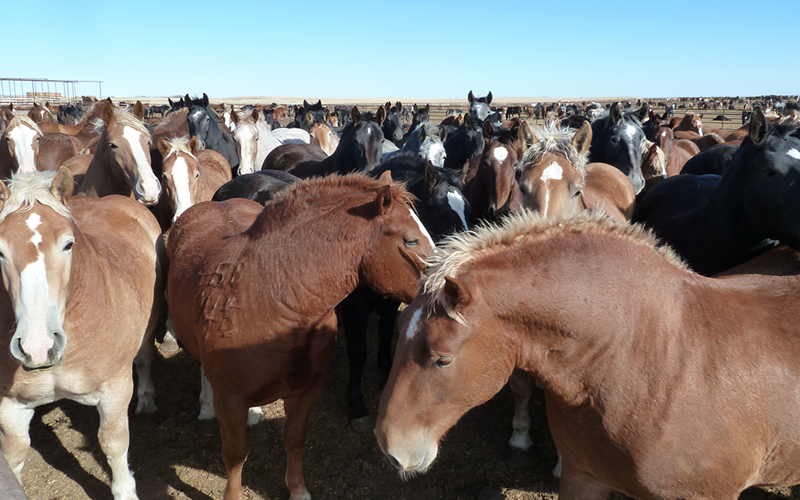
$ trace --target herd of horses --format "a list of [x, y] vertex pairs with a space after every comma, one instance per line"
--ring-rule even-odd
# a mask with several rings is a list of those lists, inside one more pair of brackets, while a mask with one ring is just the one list
[[[287, 458], [286, 481], [292, 500], [309, 499], [302, 463], [310, 412], [324, 385], [338, 329], [345, 331], [350, 372], [347, 394], [352, 429], [375, 434], [379, 448], [404, 477], [431, 467], [443, 437], [465, 412], [491, 398], [509, 381], [514, 400], [511, 447], [531, 448], [529, 404], [536, 383], [544, 389], [548, 423], [560, 455], [554, 474], [563, 498], [606, 498], [612, 489], [637, 498], [736, 498], [746, 487], [800, 484], [800, 445], [797, 355], [800, 333], [792, 314], [800, 309], [800, 128], [797, 115], [773, 116], [755, 105], [748, 121], [733, 132], [704, 127], [700, 114], [658, 115], [644, 102], [636, 108], [613, 102], [593, 115], [553, 112], [541, 128], [517, 117], [498, 117], [491, 98], [468, 93], [469, 110], [431, 123], [429, 107], [388, 102], [373, 113], [353, 108], [329, 110], [320, 102], [298, 106], [247, 106], [237, 110], [188, 96], [163, 108], [120, 107], [108, 99], [96, 103], [74, 124], [60, 124], [46, 107], [0, 109], [0, 263], [5, 291], [0, 302], [0, 446], [14, 477], [0, 484], [5, 491], [17, 490], [30, 444], [29, 427], [36, 407], [65, 398], [99, 408], [99, 442], [111, 468], [114, 499], [137, 499], [135, 479], [128, 467], [128, 407], [136, 390], [136, 419], [159, 411], [150, 369], [157, 341], [164, 347], [172, 337], [202, 365], [199, 420], [219, 427], [227, 479], [225, 500], [243, 499], [242, 468], [249, 451], [248, 426], [262, 418], [259, 407], [282, 398], [286, 415], [283, 438]], [[377, 416], [370, 415], [361, 392], [368, 318], [378, 314], [378, 372], [384, 388]], [[163, 307], [169, 312], [165, 334], [158, 326]], [[391, 347], [396, 323], [401, 331], [394, 357]]]

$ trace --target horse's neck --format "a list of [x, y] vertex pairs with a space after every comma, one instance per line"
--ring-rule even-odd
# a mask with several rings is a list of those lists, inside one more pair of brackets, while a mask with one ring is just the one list
[[12, 157], [7, 147], [0, 147], [0, 180], [11, 179], [12, 173], [16, 172], [18, 168], [18, 164], [17, 160]]
[[114, 194], [118, 194], [124, 196], [132, 196], [132, 191], [130, 187], [127, 183], [116, 178], [112, 169], [116, 168], [111, 163], [109, 158], [110, 154], [107, 145], [108, 141], [101, 138], [98, 148], [89, 165], [82, 181], [77, 191], [79, 193], [98, 198]]

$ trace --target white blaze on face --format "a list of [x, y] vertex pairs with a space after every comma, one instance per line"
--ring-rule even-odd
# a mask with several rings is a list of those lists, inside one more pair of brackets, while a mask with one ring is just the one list
[[151, 166], [147, 160], [143, 147], [140, 141], [143, 133], [129, 126], [125, 126], [123, 130], [123, 136], [128, 142], [136, 163], [138, 175], [137, 186], [133, 186], [134, 191], [142, 190], [138, 194], [148, 201], [156, 201], [160, 193], [160, 185], [152, 170]]
[[545, 206], [542, 215], [548, 216], [548, 214], [550, 191], [548, 183], [549, 180], [558, 180], [562, 179], [563, 171], [562, 167], [555, 161], [544, 170], [541, 177], [541, 181], [544, 183], [545, 189]]
[[33, 146], [33, 141], [38, 137], [38, 132], [26, 126], [19, 125], [15, 127], [8, 133], [9, 137], [13, 139], [14, 143], [15, 155], [18, 162], [18, 172], [23, 173], [35, 172], [36, 169]]
[[434, 167], [439, 168], [443, 168], [446, 158], [446, 151], [440, 141], [428, 138], [427, 137], [424, 141], [419, 153], [421, 158], [427, 161], [431, 161]]
[[453, 211], [457, 213], [461, 220], [464, 228], [466, 231], [468, 229], [468, 225], [465, 216], [465, 201], [462, 195], [457, 189], [453, 188], [447, 192], [447, 197], [449, 205]]
[[799, 150], [793, 148], [787, 152], [787, 155], [793, 158], [800, 160], [800, 151], [797, 151]]
[[175, 191], [176, 201], [176, 206], [175, 213], [173, 217], [173, 223], [186, 210], [194, 204], [191, 198], [191, 194], [189, 178], [189, 171], [187, 161], [179, 154], [173, 165], [172, 174]]
[[23, 350], [31, 356], [32, 361], [36, 364], [44, 364], [47, 360], [47, 354], [54, 342], [47, 334], [47, 328], [46, 321], [50, 296], [45, 266], [44, 256], [39, 249], [42, 237], [37, 228], [42, 223], [39, 215], [34, 213], [29, 216], [25, 224], [34, 232], [30, 240], [36, 247], [38, 255], [37, 260], [27, 265], [20, 275], [20, 310], [16, 312], [17, 323], [25, 322], [28, 332], [23, 344]]
[[239, 174], [244, 174], [253, 173], [255, 169], [254, 160], [257, 150], [257, 141], [258, 133], [255, 127], [244, 126], [238, 128], [235, 137], [240, 149], [240, 159]]
[[435, 245], [432, 239], [427, 230], [418, 218], [414, 211], [409, 207], [409, 211], [413, 220], [416, 222], [419, 227], [420, 231], [426, 239], [427, 239], [431, 246], [435, 248]]
[[413, 313], [406, 332], [405, 337], [407, 340], [411, 340], [414, 336], [416, 332], [419, 325], [419, 321], [421, 318], [423, 307], [421, 304]]
[[508, 150], [503, 146], [498, 146], [498, 147], [494, 149], [493, 153], [494, 157], [497, 161], [501, 163], [504, 162], [508, 155]]

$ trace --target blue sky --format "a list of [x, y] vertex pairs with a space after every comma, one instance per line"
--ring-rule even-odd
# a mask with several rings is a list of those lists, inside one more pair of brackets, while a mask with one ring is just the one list
[[[120, 2], [39, 0], [35, 2], [8, 2], [3, 6], [6, 49], [0, 61], [0, 77], [103, 80], [103, 96], [208, 94], [213, 97], [258, 95], [328, 97], [464, 98], [470, 89], [480, 96], [491, 90], [496, 97], [555, 97], [748, 95], [800, 93], [799, 33], [800, 0], [747, 2], [731, 0], [725, 2], [669, 0], [638, 2], [565, 1], [443, 2], [409, 0], [332, 2], [288, 0], [279, 3], [246, 0], [177, 2], [146, 0]], [[96, 86], [87, 86], [78, 93], [96, 93]]]

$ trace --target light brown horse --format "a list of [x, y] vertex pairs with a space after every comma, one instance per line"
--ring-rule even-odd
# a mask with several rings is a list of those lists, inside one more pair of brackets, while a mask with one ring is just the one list
[[11, 113], [6, 109], [1, 109], [0, 114], [0, 119], [7, 121], [7, 127], [0, 137], [0, 179], [9, 179], [12, 173], [19, 172], [27, 173], [36, 171], [38, 163], [40, 142], [43, 135], [38, 125], [27, 117], [20, 115], [10, 117], [5, 115]]
[[202, 201], [210, 201], [217, 189], [232, 178], [230, 166], [222, 155], [212, 150], [199, 150], [197, 137], [172, 139], [168, 141], [162, 137], [157, 146], [163, 158], [162, 190], [158, 205], [155, 212], [163, 231], [167, 231], [174, 221], [188, 208]]
[[74, 173], [86, 172], [76, 193], [97, 197], [102, 197], [112, 194], [133, 197], [147, 205], [153, 205], [158, 201], [161, 189], [158, 178], [153, 173], [150, 154], [151, 137], [139, 118], [106, 102], [103, 106], [101, 112], [102, 121], [97, 124], [100, 139], [96, 154], [92, 155], [81, 155], [70, 160], [64, 164]]
[[340, 141], [338, 136], [334, 133], [328, 125], [317, 122], [312, 125], [309, 131], [310, 139], [311, 140], [310, 144], [319, 146], [328, 156], [332, 155], [338, 146]]
[[735, 500], [747, 486], [793, 485], [800, 482], [800, 432], [796, 423], [800, 405], [795, 395], [800, 379], [800, 329], [795, 319], [800, 312], [800, 282], [797, 278], [740, 276], [722, 280], [694, 274], [647, 232], [594, 214], [572, 219], [549, 222], [529, 216], [508, 219], [503, 227], [479, 229], [476, 234], [455, 237], [430, 258], [421, 283], [423, 291], [400, 317], [401, 334], [392, 370], [381, 401], [375, 435], [382, 450], [403, 475], [426, 470], [435, 459], [442, 436], [468, 409], [483, 403], [499, 391], [515, 368], [526, 371], [544, 387], [549, 427], [564, 458], [559, 499], [606, 499], [612, 489], [641, 499], [721, 498]]
[[48, 108], [37, 103], [34, 103], [32, 108], [29, 111], [27, 115], [30, 119], [36, 123], [57, 123], [57, 119], [53, 114]]
[[598, 209], [623, 222], [631, 218], [635, 207], [635, 193], [632, 185], [618, 169], [603, 163], [588, 163], [588, 152], [592, 137], [592, 129], [589, 122], [585, 122], [575, 133], [569, 129], [562, 130], [551, 126], [538, 129], [529, 135], [521, 127], [520, 132], [527, 150], [521, 159], [519, 184], [522, 195], [522, 206], [549, 218], [559, 215], [575, 213], [587, 209]]
[[139, 379], [137, 413], [156, 411], [150, 370], [153, 344], [150, 337], [159, 315], [161, 280], [156, 244], [161, 230], [148, 210], [135, 201], [120, 197], [108, 197], [100, 200], [71, 196], [73, 181], [67, 168], [57, 172], [17, 174], [7, 186], [0, 182], [0, 267], [5, 285], [0, 303], [0, 429], [2, 451], [19, 480], [30, 444], [29, 425], [36, 407], [64, 398], [97, 407], [100, 417], [99, 442], [112, 470], [111, 490], [116, 500], [137, 499], [134, 479], [128, 468], [127, 455], [129, 441], [127, 413], [133, 390], [132, 366], [135, 360]]
[[687, 161], [700, 152], [699, 148], [696, 144], [689, 140], [683, 139], [676, 139], [672, 130], [668, 127], [662, 125], [656, 129], [656, 143], [666, 156], [667, 161], [666, 168], [668, 177], [678, 175]]
[[246, 199], [201, 203], [184, 212], [171, 229], [168, 247], [170, 262], [168, 292], [172, 321], [182, 344], [200, 362], [213, 390], [214, 406], [219, 422], [224, 462], [228, 473], [225, 500], [242, 499], [241, 471], [249, 449], [246, 425], [249, 408], [283, 398], [286, 415], [284, 442], [287, 454], [286, 482], [293, 500], [309, 499], [302, 471], [302, 455], [310, 409], [322, 390], [338, 327], [334, 307], [360, 284], [396, 299], [410, 302], [416, 293], [421, 260], [434, 246], [411, 209], [409, 194], [387, 174], [378, 180], [354, 174], [296, 182], [264, 207]]

